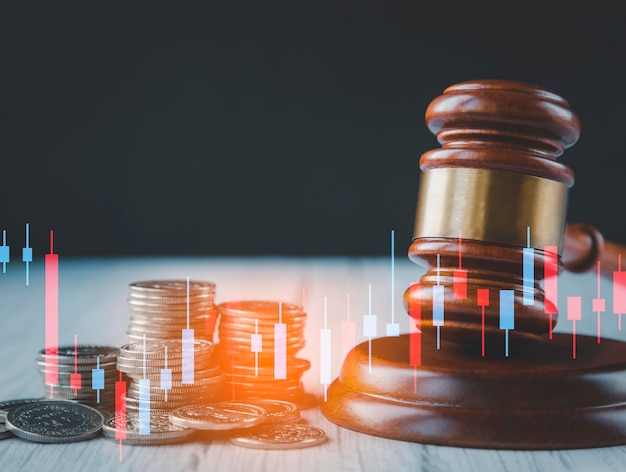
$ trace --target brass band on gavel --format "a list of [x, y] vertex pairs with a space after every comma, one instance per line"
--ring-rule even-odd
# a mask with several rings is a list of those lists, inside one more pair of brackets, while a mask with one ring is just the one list
[[452, 167], [428, 168], [422, 173], [414, 228], [414, 238], [458, 238], [460, 231], [464, 239], [506, 244], [523, 247], [527, 246], [527, 226], [532, 230], [531, 246], [542, 250], [546, 246], [557, 246], [561, 255], [569, 186], [561, 182], [531, 175], [494, 169]]

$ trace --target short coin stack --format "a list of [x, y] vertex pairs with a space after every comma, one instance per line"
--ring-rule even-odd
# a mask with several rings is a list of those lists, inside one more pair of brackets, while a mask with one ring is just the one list
[[[224, 390], [224, 397], [233, 400], [241, 401], [266, 398], [285, 400], [301, 405], [310, 403], [310, 395], [305, 394], [301, 379], [302, 374], [310, 368], [310, 361], [296, 357], [297, 352], [305, 346], [304, 335], [306, 314], [300, 305], [270, 301], [234, 301], [218, 305], [219, 321], [219, 344], [216, 350], [220, 364], [226, 376], [226, 384]], [[276, 324], [285, 325], [285, 348], [286, 369], [281, 374], [275, 364], [277, 347], [281, 340], [275, 338]]]
[[[115, 391], [113, 386], [118, 377], [116, 366], [118, 347], [106, 346], [78, 345], [59, 347], [56, 353], [47, 353], [44, 348], [38, 352], [36, 360], [39, 369], [45, 378], [47, 373], [57, 370], [58, 374], [58, 385], [44, 385], [45, 394], [47, 398], [57, 400], [71, 400], [94, 407], [105, 412], [113, 412], [115, 407]], [[100, 389], [92, 387], [102, 385]]]
[[144, 337], [149, 341], [180, 338], [182, 330], [189, 328], [194, 329], [195, 338], [212, 341], [217, 315], [214, 299], [215, 295], [215, 284], [211, 282], [178, 280], [156, 280], [130, 283], [127, 302], [130, 313], [130, 319], [127, 335], [129, 341], [143, 341]]
[[[182, 339], [170, 339], [155, 341], [130, 343], [121, 347], [117, 359], [117, 369], [131, 378], [126, 397], [126, 408], [129, 413], [139, 411], [140, 388], [140, 379], [150, 379], [149, 393], [150, 410], [171, 410], [192, 403], [212, 401], [221, 393], [224, 377], [218, 365], [212, 360], [213, 342], [197, 339], [193, 342], [193, 359], [191, 375], [183, 374], [184, 355]], [[167, 380], [168, 376], [163, 369], [171, 369], [171, 386]]]

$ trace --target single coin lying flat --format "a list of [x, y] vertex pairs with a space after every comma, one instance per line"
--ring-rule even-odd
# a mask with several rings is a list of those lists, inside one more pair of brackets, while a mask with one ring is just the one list
[[314, 446], [321, 444], [326, 441], [326, 433], [321, 429], [316, 427], [294, 423], [286, 423], [282, 424], [272, 424], [262, 425], [240, 433], [230, 439], [233, 444], [249, 448], [260, 449], [294, 449]]
[[169, 411], [163, 410], [150, 410], [150, 422], [148, 428], [140, 428], [141, 424], [140, 414], [130, 413], [124, 416], [119, 416], [110, 418], [105, 421], [103, 427], [103, 433], [106, 438], [114, 440], [122, 440], [123, 444], [128, 445], [158, 445], [173, 444], [182, 442], [196, 431], [188, 428], [182, 428], [170, 423], [169, 418]]
[[169, 421], [173, 424], [180, 427], [197, 429], [202, 430], [226, 430], [242, 428], [248, 428], [262, 423], [266, 418], [266, 413], [263, 408], [253, 405], [236, 402], [218, 402], [214, 403], [201, 405], [189, 405], [171, 411], [169, 417]]
[[82, 441], [94, 438], [100, 433], [104, 420], [103, 416], [98, 410], [82, 404], [66, 401], [51, 401], [44, 400], [25, 404], [14, 408], [9, 411], [6, 418], [6, 428], [16, 436], [33, 442], [50, 443], [65, 443]]

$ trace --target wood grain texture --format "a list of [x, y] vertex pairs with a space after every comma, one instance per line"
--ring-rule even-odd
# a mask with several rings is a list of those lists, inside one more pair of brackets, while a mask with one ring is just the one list
[[[307, 345], [301, 354], [314, 364], [304, 378], [306, 389], [319, 396], [324, 392], [319, 383], [319, 330], [323, 325], [323, 298], [328, 297], [328, 325], [333, 334], [332, 372], [337, 377], [341, 363], [339, 355], [341, 321], [346, 317], [346, 294], [350, 292], [351, 318], [357, 322], [357, 342], [362, 342], [362, 315], [367, 313], [368, 284], [372, 284], [372, 312], [379, 316], [379, 334], [383, 333], [383, 323], [389, 322], [391, 300], [389, 259], [273, 259], [235, 258], [85, 259], [67, 260], [60, 254], [60, 343], [71, 343], [76, 332], [79, 342], [120, 345], [125, 342], [125, 331], [128, 321], [125, 298], [128, 284], [134, 281], [158, 278], [190, 277], [214, 281], [217, 285], [216, 301], [259, 298], [301, 302], [302, 288], [306, 287]], [[626, 447], [557, 451], [498, 451], [423, 445], [374, 437], [343, 429], [327, 421], [316, 408], [303, 412], [310, 424], [321, 427], [328, 433], [329, 441], [320, 447], [291, 451], [262, 451], [239, 448], [223, 441], [203, 442], [161, 447], [124, 447], [124, 461], [119, 464], [117, 444], [100, 438], [88, 442], [63, 445], [40, 445], [16, 439], [0, 441], [0, 469], [21, 471], [62, 470], [238, 471], [337, 471], [423, 470], [428, 471], [577, 470], [620, 470], [626, 460]], [[43, 345], [43, 319], [44, 313], [43, 266], [33, 263], [30, 287], [25, 287], [23, 265], [11, 263], [0, 277], [0, 355], [3, 360], [0, 369], [0, 400], [41, 395], [43, 382], [35, 366], [35, 354]], [[594, 335], [597, 326], [595, 314], [591, 312], [591, 299], [595, 297], [597, 288], [594, 274], [575, 275], [563, 274], [558, 303], [563, 307], [568, 294], [583, 297], [583, 320], [577, 323], [577, 332]], [[404, 333], [408, 332], [408, 316], [402, 312], [402, 294], [407, 285], [419, 279], [423, 271], [408, 261], [396, 260], [395, 318]], [[619, 332], [612, 310], [610, 281], [602, 281], [602, 295], [607, 297], [607, 311], [602, 318], [602, 336], [625, 340], [626, 331]], [[572, 327], [562, 319], [555, 331], [568, 332]]]

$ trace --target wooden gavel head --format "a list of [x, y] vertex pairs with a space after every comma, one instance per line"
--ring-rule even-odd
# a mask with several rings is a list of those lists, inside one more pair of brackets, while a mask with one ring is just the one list
[[[483, 316], [477, 289], [489, 289], [488, 306], [484, 304], [484, 330], [486, 338], [502, 337], [500, 326], [500, 290], [514, 290], [515, 324], [510, 334], [517, 340], [533, 340], [548, 333], [557, 322], [556, 308], [548, 307], [541, 286], [547, 259], [554, 260], [560, 271], [568, 192], [574, 181], [573, 170], [556, 160], [564, 150], [576, 142], [580, 132], [579, 119], [564, 99], [542, 88], [518, 82], [499, 80], [477, 80], [452, 85], [431, 103], [426, 112], [426, 123], [443, 147], [424, 153], [420, 160], [421, 176], [413, 239], [409, 252], [410, 259], [428, 269], [418, 284], [405, 291], [405, 304], [410, 314], [419, 313], [419, 326], [426, 335], [433, 333], [433, 285], [443, 285], [444, 320], [441, 339], [463, 344], [473, 343], [482, 334]], [[534, 248], [534, 304], [524, 304], [523, 251], [526, 247]], [[454, 291], [455, 278], [466, 274], [466, 295]], [[419, 304], [420, 309], [416, 311], [410, 308]]]

